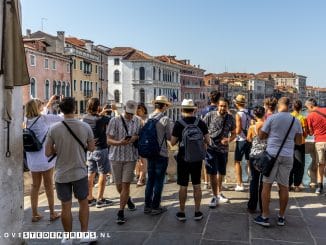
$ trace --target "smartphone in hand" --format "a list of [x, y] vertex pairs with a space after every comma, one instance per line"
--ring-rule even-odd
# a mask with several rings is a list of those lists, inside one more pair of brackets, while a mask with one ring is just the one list
[[123, 139], [126, 140], [130, 140], [132, 136], [127, 136]]

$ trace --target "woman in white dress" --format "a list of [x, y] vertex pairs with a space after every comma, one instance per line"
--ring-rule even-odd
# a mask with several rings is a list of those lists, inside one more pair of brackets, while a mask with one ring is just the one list
[[[38, 199], [40, 186], [43, 178], [44, 187], [48, 201], [49, 208], [50, 212], [50, 221], [54, 221], [60, 217], [60, 214], [54, 211], [53, 170], [55, 162], [55, 159], [49, 162], [47, 157], [45, 155], [45, 150], [44, 145], [41, 150], [36, 152], [26, 152], [27, 164], [30, 170], [32, 178], [31, 198], [32, 218], [32, 222], [37, 222], [44, 217], [38, 213]], [[63, 118], [57, 115], [49, 114], [42, 114], [43, 108], [43, 103], [38, 99], [31, 99], [25, 106], [25, 114], [26, 118], [25, 122], [25, 126], [33, 131], [40, 142], [44, 143], [44, 140], [50, 126], [55, 123], [63, 120]], [[46, 107], [50, 107], [55, 100], [57, 96], [53, 96], [49, 101]]]

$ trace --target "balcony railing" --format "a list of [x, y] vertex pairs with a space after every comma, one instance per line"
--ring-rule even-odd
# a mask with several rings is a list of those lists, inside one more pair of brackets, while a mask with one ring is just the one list
[[84, 97], [89, 98], [91, 98], [93, 95], [93, 91], [91, 90], [84, 90]]

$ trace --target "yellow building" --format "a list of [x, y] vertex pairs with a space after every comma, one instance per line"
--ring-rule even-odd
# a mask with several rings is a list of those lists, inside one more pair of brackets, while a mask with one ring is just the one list
[[100, 87], [99, 74], [99, 70], [100, 60], [98, 55], [93, 49], [93, 42], [89, 40], [84, 40], [73, 37], [66, 37], [65, 40], [65, 54], [70, 56], [71, 62], [71, 67], [72, 95], [76, 100], [77, 105], [76, 108], [76, 112], [78, 115], [86, 113], [86, 104], [89, 98], [95, 97], [99, 98]]

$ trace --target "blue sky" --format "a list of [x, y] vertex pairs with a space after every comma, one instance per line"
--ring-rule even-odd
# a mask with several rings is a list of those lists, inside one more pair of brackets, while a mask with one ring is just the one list
[[33, 32], [41, 29], [43, 18], [43, 31], [55, 35], [57, 30], [62, 30], [69, 36], [93, 40], [95, 44], [102, 44], [109, 47], [122, 46], [130, 46], [136, 48], [152, 55], [170, 54], [182, 59], [190, 59], [192, 64], [198, 64], [208, 72], [220, 73], [225, 71], [234, 72], [287, 71], [297, 73], [308, 77], [308, 84], [326, 87], [326, 74], [325, 70], [326, 58], [326, 1], [319, 0], [170, 0], [22, 0], [23, 33], [28, 27]]

